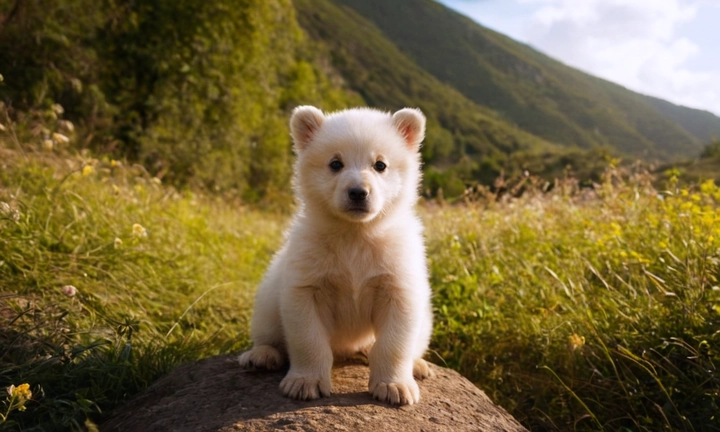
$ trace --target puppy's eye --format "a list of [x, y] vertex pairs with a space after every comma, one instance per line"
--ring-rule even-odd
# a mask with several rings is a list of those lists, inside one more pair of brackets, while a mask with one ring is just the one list
[[334, 172], [337, 172], [341, 170], [344, 166], [342, 162], [336, 159], [332, 161], [331, 161], [329, 165], [330, 169]]
[[374, 169], [378, 172], [383, 172], [387, 167], [387, 166], [384, 162], [380, 161], [378, 161], [373, 165]]

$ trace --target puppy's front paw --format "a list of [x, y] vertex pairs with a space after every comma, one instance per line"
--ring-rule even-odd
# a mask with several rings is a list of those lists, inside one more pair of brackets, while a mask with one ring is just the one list
[[245, 369], [259, 369], [276, 370], [280, 368], [284, 365], [284, 358], [277, 349], [269, 345], [259, 345], [246, 352], [239, 356], [238, 361], [241, 367]]
[[411, 378], [408, 382], [392, 382], [394, 383], [381, 382], [377, 383], [374, 388], [370, 388], [370, 392], [375, 399], [397, 405], [411, 405], [420, 401], [420, 392], [417, 383]]
[[290, 371], [280, 384], [280, 388], [284, 396], [294, 399], [305, 400], [312, 400], [317, 399], [322, 396], [330, 396], [331, 392], [331, 382], [330, 377], [297, 374]]

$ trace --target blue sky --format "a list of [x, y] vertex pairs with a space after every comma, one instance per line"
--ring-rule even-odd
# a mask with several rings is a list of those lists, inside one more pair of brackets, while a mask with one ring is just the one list
[[442, 3], [472, 18], [479, 23], [527, 44], [569, 65], [614, 82], [641, 93], [659, 97], [678, 104], [708, 110], [720, 116], [720, 0], [437, 0]]

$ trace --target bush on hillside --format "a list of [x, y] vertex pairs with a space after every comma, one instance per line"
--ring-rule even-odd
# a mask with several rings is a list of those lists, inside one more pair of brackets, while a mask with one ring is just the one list
[[720, 159], [720, 140], [715, 140], [706, 146], [701, 155], [701, 158], [708, 159]]

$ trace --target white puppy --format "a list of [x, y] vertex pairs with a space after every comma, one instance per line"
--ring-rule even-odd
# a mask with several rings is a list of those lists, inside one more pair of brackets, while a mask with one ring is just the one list
[[244, 368], [279, 369], [289, 355], [290, 369], [280, 385], [283, 394], [294, 399], [314, 399], [331, 394], [331, 372], [334, 356], [351, 356], [359, 352], [367, 353], [370, 369], [369, 391], [377, 399], [395, 404], [414, 404], [421, 398], [414, 376], [422, 380], [431, 373], [423, 358], [431, 336], [432, 316], [422, 226], [414, 211], [420, 176], [420, 146], [425, 130], [425, 116], [417, 109], [402, 109], [392, 115], [368, 108], [351, 109], [327, 115], [310, 105], [295, 108], [290, 125], [297, 157], [294, 186], [300, 206], [283, 247], [274, 258], [257, 293], [251, 328], [253, 348], [240, 356], [239, 361]]

